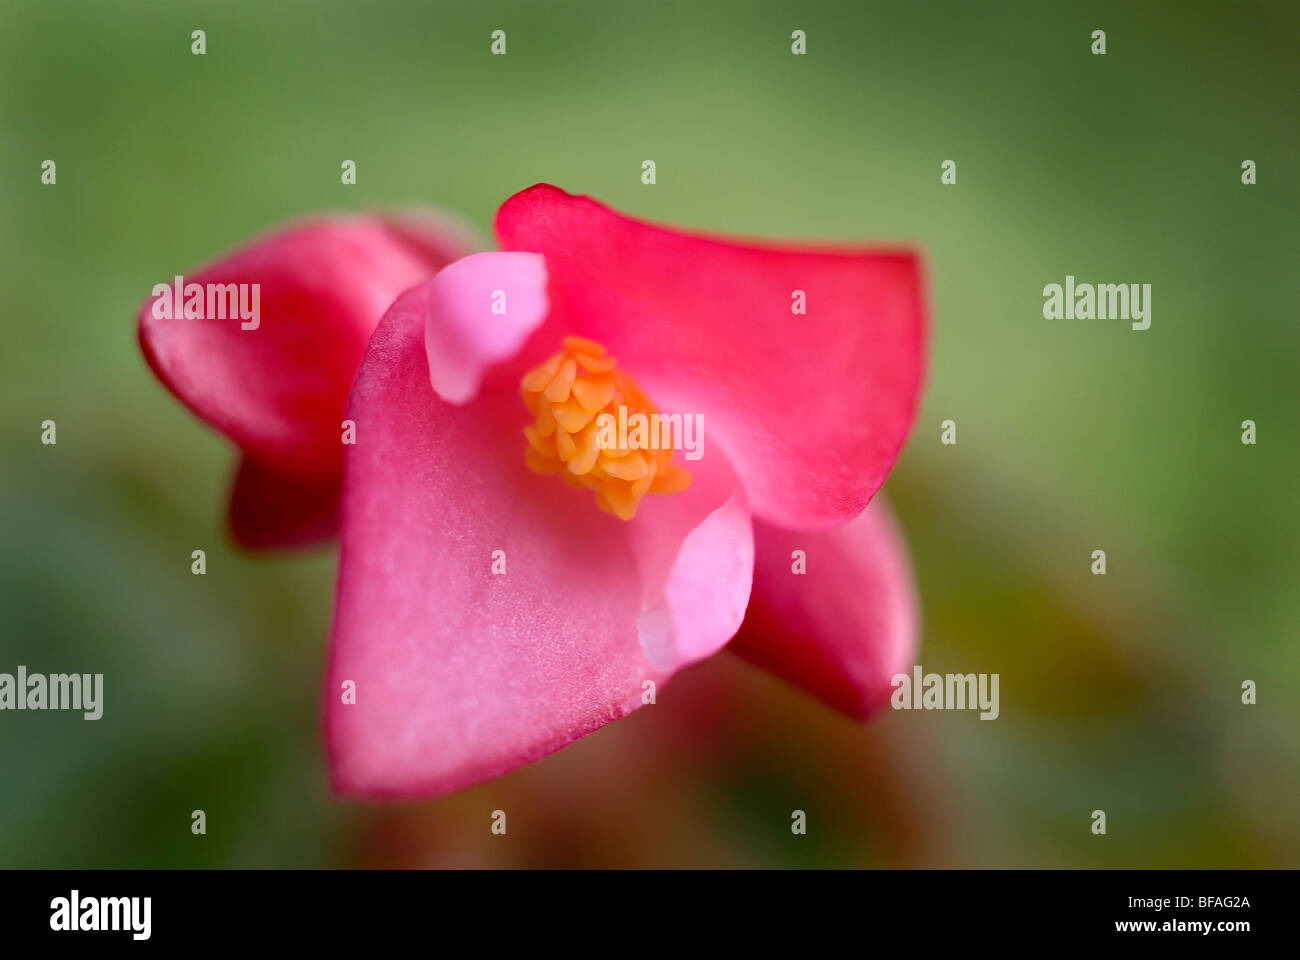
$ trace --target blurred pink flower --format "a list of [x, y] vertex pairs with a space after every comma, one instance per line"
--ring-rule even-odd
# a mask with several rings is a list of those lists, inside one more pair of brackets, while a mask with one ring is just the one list
[[139, 313], [139, 338], [145, 357], [160, 380], [198, 416], [229, 438], [241, 451], [229, 507], [230, 528], [237, 542], [253, 548], [308, 545], [337, 533], [337, 505], [343, 465], [342, 417], [349, 387], [380, 315], [399, 293], [477, 248], [471, 231], [438, 213], [397, 217], [324, 216], [260, 237], [224, 259], [183, 276], [183, 284], [258, 284], [264, 325], [244, 330], [236, 318], [184, 317], [177, 303], [174, 317], [158, 316], [157, 296], [150, 297]]
[[[915, 597], [905, 548], [882, 503], [866, 506], [884, 481], [910, 429], [923, 377], [925, 322], [918, 258], [904, 251], [763, 246], [664, 229], [619, 215], [592, 200], [540, 184], [507, 200], [495, 219], [502, 252], [473, 254], [444, 267], [433, 244], [423, 246], [429, 270], [407, 260], [375, 277], [389, 244], [377, 243], [363, 270], [340, 257], [300, 270], [291, 243], [277, 253], [278, 271], [264, 273], [267, 339], [228, 323], [221, 335], [186, 332], [181, 321], [141, 322], [150, 363], [179, 397], [255, 457], [297, 477], [259, 500], [265, 515], [235, 506], [235, 527], [246, 544], [288, 541], [277, 503], [306, 508], [318, 533], [333, 510], [339, 449], [345, 451], [338, 591], [326, 690], [326, 730], [333, 783], [339, 792], [370, 796], [432, 795], [461, 789], [543, 756], [648, 702], [673, 673], [727, 645], [851, 714], [863, 716], [888, 699], [890, 677], [910, 662], [916, 643]], [[628, 521], [594, 510], [591, 497], [525, 468], [519, 383], [542, 374], [524, 399], [585, 423], [610, 396], [578, 396], [571, 356], [546, 358], [575, 335], [593, 343], [591, 393], [607, 381], [616, 355], [620, 396], [642, 390], [658, 410], [702, 416], [709, 445], [687, 490], [638, 502], [655, 469], [628, 503], [619, 500], [634, 482], [565, 465], [581, 458], [561, 450], [554, 470], [597, 491], [600, 504]], [[342, 416], [356, 424], [355, 444], [340, 444], [332, 404], [367, 314], [391, 287], [419, 282], [393, 301], [369, 339]], [[317, 350], [330, 385], [328, 403], [312, 390]], [[531, 465], [556, 442], [534, 435]], [[238, 266], [224, 276], [256, 280]]]

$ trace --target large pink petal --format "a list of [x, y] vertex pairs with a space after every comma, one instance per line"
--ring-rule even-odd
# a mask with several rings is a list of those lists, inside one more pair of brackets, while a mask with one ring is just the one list
[[[152, 295], [139, 312], [140, 338], [147, 361], [164, 384], [197, 415], [223, 433], [265, 469], [251, 476], [242, 470], [237, 482], [235, 508], [245, 499], [267, 502], [285, 493], [284, 484], [266, 482], [266, 470], [305, 480], [310, 488], [338, 486], [342, 463], [342, 415], [349, 387], [369, 336], [384, 310], [401, 291], [425, 279], [472, 248], [469, 234], [453, 222], [440, 223], [430, 215], [395, 218], [340, 216], [320, 218], [272, 233], [205, 267], [183, 274], [183, 283], [258, 285], [258, 320], [186, 318], [176, 310], [169, 319]], [[257, 510], [232, 515], [232, 523], [245, 542], [299, 540], [292, 530], [255, 531], [246, 525]], [[299, 517], [301, 530], [333, 527], [336, 504], [322, 501], [316, 516]]]
[[[756, 556], [753, 591], [745, 622], [729, 649], [769, 669], [851, 715], [863, 717], [888, 700], [892, 675], [910, 670], [917, 647], [918, 613], [910, 563], [904, 542], [883, 498], [878, 498], [855, 520], [829, 531], [802, 533], [783, 530], [755, 521]], [[795, 550], [803, 551], [806, 573], [793, 573]]]
[[[371, 341], [348, 403], [348, 416], [357, 422], [357, 445], [349, 449], [343, 499], [339, 584], [327, 685], [326, 722], [332, 779], [340, 792], [376, 796], [439, 794], [471, 785], [549, 753], [640, 706], [646, 680], [661, 684], [675, 666], [722, 646], [737, 627], [750, 586], [749, 514], [720, 457], [695, 490], [643, 505], [644, 514], [627, 524], [597, 510], [590, 492], [572, 490], [555, 477], [534, 475], [524, 467], [522, 425], [530, 419], [515, 391], [487, 390], [464, 406], [449, 405], [431, 391], [423, 337], [432, 281], [407, 292], [391, 307]], [[495, 551], [506, 563], [505, 575], [492, 573]], [[357, 702], [345, 703], [341, 693], [351, 680]]]
[[[531, 347], [548, 350], [558, 334], [580, 333], [606, 344], [657, 403], [705, 414], [710, 437], [722, 445], [745, 485], [755, 514], [773, 523], [792, 528], [822, 528], [855, 517], [886, 478], [910, 429], [922, 380], [925, 329], [919, 260], [912, 252], [859, 249], [779, 248], [678, 232], [627, 218], [586, 197], [572, 196], [550, 185], [538, 185], [510, 198], [497, 213], [496, 230], [503, 249], [543, 253], [551, 280], [551, 316]], [[794, 291], [806, 294], [806, 316], [792, 313]]]

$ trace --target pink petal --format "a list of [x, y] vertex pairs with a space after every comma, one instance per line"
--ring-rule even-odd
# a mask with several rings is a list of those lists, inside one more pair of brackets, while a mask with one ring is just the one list
[[[498, 212], [495, 228], [503, 248], [543, 253], [551, 280], [551, 317], [535, 341], [548, 342], [565, 333], [584, 334], [607, 345], [658, 404], [705, 414], [710, 437], [722, 446], [744, 482], [754, 514], [783, 527], [821, 528], [845, 521], [860, 512], [891, 469], [911, 425], [922, 380], [925, 328], [918, 256], [899, 250], [778, 248], [678, 232], [627, 218], [586, 197], [573, 196], [549, 185], [537, 185], [509, 199]], [[793, 291], [806, 293], [807, 315], [792, 314]]]
[[[891, 676], [911, 670], [917, 646], [918, 613], [911, 569], [904, 542], [883, 498], [877, 497], [858, 518], [833, 530], [811, 533], [786, 531], [755, 521], [756, 556], [753, 593], [744, 625], [729, 649], [783, 677], [852, 716], [863, 717], [889, 700]], [[792, 572], [794, 550], [805, 552], [806, 574]]]
[[752, 524], [744, 494], [727, 464], [716, 452], [699, 461], [683, 464], [692, 472], [692, 486], [683, 492], [665, 497], [646, 497], [629, 529], [646, 586], [638, 627], [643, 648], [653, 666], [668, 673], [705, 658], [725, 646], [741, 626], [749, 599], [754, 559]]
[[445, 400], [456, 405], [468, 402], [477, 393], [484, 372], [495, 363], [514, 356], [533, 331], [544, 321], [547, 311], [545, 260], [536, 254], [485, 252], [464, 257], [439, 271], [430, 290], [425, 331], [425, 341], [431, 386]]
[[231, 531], [235, 541], [246, 548], [261, 549], [308, 546], [337, 533], [337, 510], [342, 478], [341, 471], [316, 471], [303, 475], [282, 471], [273, 466], [246, 456], [240, 462], [232, 488], [229, 514]]
[[[357, 422], [358, 443], [349, 449], [343, 500], [339, 585], [327, 685], [326, 727], [333, 783], [340, 792], [376, 796], [437, 794], [462, 788], [541, 757], [639, 707], [646, 680], [661, 685], [677, 662], [725, 644], [749, 592], [748, 515], [720, 460], [692, 491], [643, 507], [647, 514], [627, 524], [597, 511], [590, 492], [572, 490], [555, 477], [534, 475], [524, 467], [522, 426], [529, 419], [516, 391], [485, 391], [466, 406], [450, 406], [431, 391], [423, 336], [432, 281], [407, 292], [391, 307], [372, 339], [349, 400], [348, 415]], [[642, 631], [653, 634], [660, 666], [653, 665], [641, 642]], [[655, 633], [642, 616], [667, 621], [677, 632]], [[494, 551], [503, 551], [507, 573], [493, 574]], [[347, 681], [355, 683], [356, 703], [342, 702]], [[719, 550], [735, 551], [739, 558], [707, 560]]]
[[[342, 415], [348, 389], [370, 334], [385, 308], [401, 291], [428, 277], [470, 249], [459, 227], [434, 223], [429, 217], [390, 218], [335, 216], [302, 223], [259, 238], [219, 261], [182, 275], [185, 284], [258, 284], [259, 319], [255, 328], [241, 329], [241, 319], [187, 319], [177, 311], [171, 319], [154, 315], [155, 296], [145, 303], [139, 315], [140, 341], [147, 360], [161, 381], [191, 410], [232, 440], [263, 467], [287, 476], [303, 478], [316, 490], [338, 485], [342, 462]], [[260, 511], [250, 508], [231, 520], [244, 542], [275, 542], [284, 532], [269, 528], [261, 534], [247, 525]], [[322, 502], [317, 517], [299, 517], [303, 529], [333, 527], [336, 504]], [[272, 499], [274, 493], [249, 493], [253, 479], [241, 473], [234, 503]]]

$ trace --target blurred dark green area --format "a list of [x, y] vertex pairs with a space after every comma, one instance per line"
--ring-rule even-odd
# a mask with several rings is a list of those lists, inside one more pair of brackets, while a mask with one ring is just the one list
[[[1300, 866], [1300, 425], [1296, 39], [1300, 20], [1295, 4], [650, 2], [0, 2], [0, 252], [5, 376], [0, 381], [0, 670], [104, 672], [105, 715], [0, 714], [0, 866], [635, 865]], [[650, 708], [504, 780], [438, 802], [371, 808], [331, 800], [318, 736], [319, 688], [332, 596], [333, 553], [257, 559], [231, 549], [222, 524], [232, 453], [155, 383], [138, 353], [132, 318], [154, 283], [208, 260], [279, 221], [312, 212], [429, 202], [463, 212], [486, 228], [503, 198], [542, 180], [651, 219], [743, 235], [914, 242], [925, 252], [933, 316], [929, 380], [920, 419], [887, 490], [909, 535], [922, 594], [926, 670], [1001, 673], [1001, 716], [892, 712], [860, 728], [726, 656], [686, 672]], [[1041, 288], [1069, 274], [1083, 281], [1152, 283], [1152, 328], [1139, 334], [1122, 321], [1044, 321]], [[489, 836], [489, 811], [512, 810], [510, 840]], [[490, 32], [507, 30], [508, 56], [488, 55]], [[809, 836], [789, 834], [794, 808], [809, 812]], [[1107, 810], [1108, 836], [1090, 835], [1091, 810]], [[190, 810], [207, 811], [208, 835], [190, 835]], [[939, 444], [939, 422], [958, 422], [957, 446]], [[1088, 572], [1095, 548], [1109, 553], [1105, 578]], [[207, 550], [207, 576], [189, 573], [193, 549]], [[807, 56], [789, 53], [794, 28], [808, 32]], [[1242, 420], [1258, 422], [1258, 445], [1240, 444]], [[1107, 55], [1089, 54], [1092, 30], [1107, 31]], [[357, 161], [357, 185], [340, 185], [342, 160]], [[190, 54], [191, 30], [206, 30], [207, 55]], [[940, 186], [940, 163], [957, 162], [957, 185]], [[1239, 703], [1245, 679], [1259, 683], [1258, 705]], [[44, 419], [57, 421], [58, 445], [39, 443]], [[57, 161], [57, 186], [39, 183], [45, 159]], [[656, 160], [657, 184], [640, 184], [642, 160]], [[1258, 185], [1240, 183], [1244, 159], [1258, 164]]]

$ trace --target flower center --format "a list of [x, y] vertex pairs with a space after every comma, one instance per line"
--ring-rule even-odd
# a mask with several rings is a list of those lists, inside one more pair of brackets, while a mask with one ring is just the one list
[[631, 520], [646, 493], [667, 494], [682, 491], [692, 482], [689, 472], [672, 463], [672, 448], [648, 449], [627, 434], [626, 424], [639, 414], [648, 420], [659, 415], [637, 385], [624, 373], [602, 345], [583, 337], [565, 337], [562, 350], [525, 374], [521, 382], [521, 395], [536, 422], [523, 428], [528, 444], [524, 454], [527, 466], [539, 474], [558, 474], [574, 488], [594, 490], [599, 508], [624, 520]]

